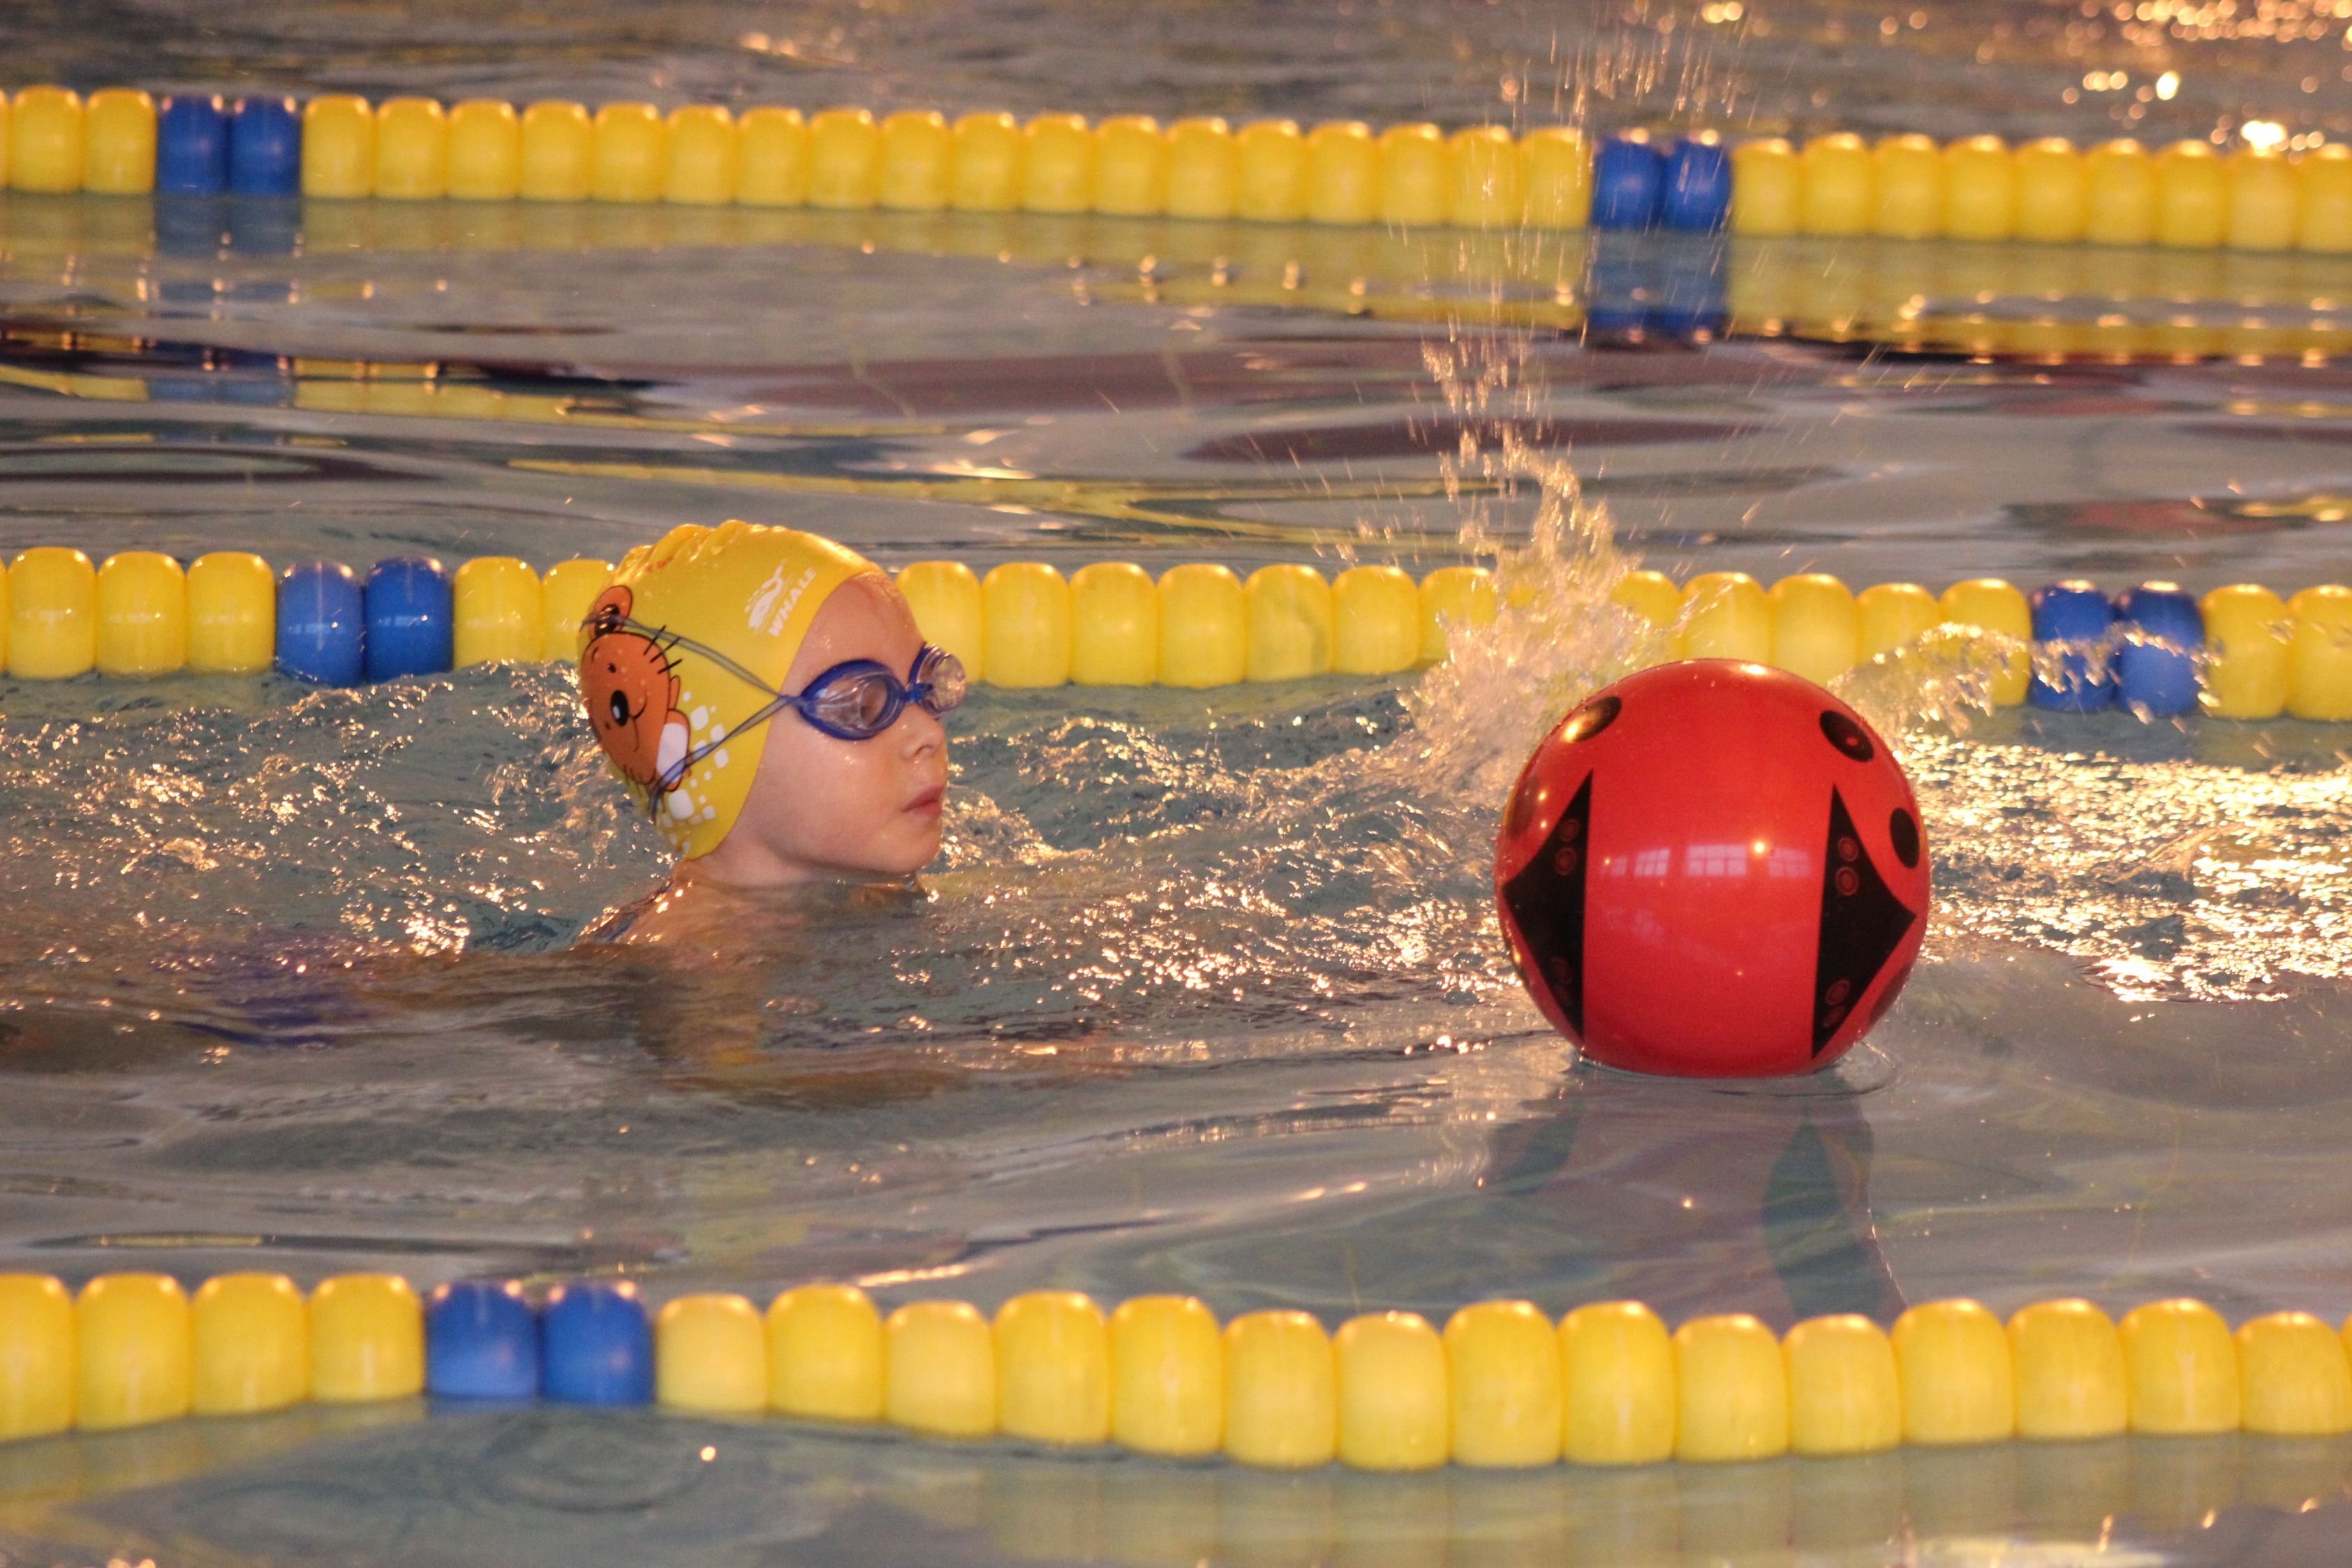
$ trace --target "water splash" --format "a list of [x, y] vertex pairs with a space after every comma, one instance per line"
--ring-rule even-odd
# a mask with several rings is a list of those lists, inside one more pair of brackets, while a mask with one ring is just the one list
[[1903, 754], [1922, 736], [1966, 736], [1979, 719], [1995, 711], [1993, 692], [2027, 655], [2020, 640], [1971, 626], [1937, 626], [1902, 647], [1881, 654], [1832, 680], [1828, 688], [1858, 711]]
[[[1689, 614], [1662, 628], [1615, 600], [1618, 589], [1640, 560], [1620, 545], [1607, 507], [1584, 496], [1570, 452], [1538, 450], [1521, 434], [1543, 414], [1544, 388], [1528, 381], [1525, 334], [1471, 328], [1457, 315], [1445, 338], [1423, 343], [1423, 364], [1462, 434], [1457, 450], [1441, 459], [1448, 495], [1459, 510], [1463, 552], [1492, 560], [1500, 604], [1491, 625], [1449, 626], [1447, 659], [1428, 670], [1404, 699], [1412, 731], [1389, 759], [1417, 790], [1499, 803], [1529, 750], [1559, 718], [1599, 688], [1670, 658]], [[2019, 640], [1973, 628], [1940, 626], [1831, 683], [1901, 750], [1911, 737], [1965, 735], [1975, 720], [1993, 710], [1992, 691], [2030, 653]], [[1533, 513], [1519, 542], [1499, 515], [1525, 508], [1531, 497]]]
[[[1450, 626], [1447, 658], [1431, 668], [1404, 698], [1412, 732], [1391, 759], [1427, 790], [1499, 803], [1527, 754], [1549, 727], [1590, 692], [1664, 656], [1667, 637], [1612, 597], [1635, 561], [1619, 548], [1606, 506], [1586, 499], [1569, 457], [1532, 447], [1520, 433], [1541, 399], [1524, 381], [1525, 341], [1518, 336], [1465, 335], [1458, 321], [1447, 340], [1424, 344], [1424, 363], [1463, 432], [1457, 451], [1442, 460], [1450, 495], [1462, 511], [1460, 538], [1466, 552], [1489, 554], [1496, 578], [1498, 614], [1489, 626]], [[1523, 544], [1511, 545], [1494, 516], [1497, 509], [1520, 507], [1532, 495], [1534, 510]]]

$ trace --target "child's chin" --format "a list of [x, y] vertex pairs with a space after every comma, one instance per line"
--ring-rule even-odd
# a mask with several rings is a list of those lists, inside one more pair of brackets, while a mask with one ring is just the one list
[[909, 877], [920, 872], [937, 858], [941, 847], [941, 834], [934, 831], [919, 837], [893, 836], [893, 841], [886, 846], [877, 846], [877, 852], [867, 865], [867, 868], [879, 874], [897, 877]]

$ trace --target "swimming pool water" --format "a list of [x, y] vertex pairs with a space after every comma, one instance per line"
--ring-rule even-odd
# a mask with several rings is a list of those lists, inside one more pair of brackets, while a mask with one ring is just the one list
[[[1517, 990], [1487, 910], [1492, 816], [1523, 751], [1570, 699], [1633, 656], [1633, 634], [1594, 610], [1622, 549], [1658, 567], [1893, 578], [2340, 581], [2352, 477], [2346, 372], [2330, 363], [2050, 363], [1874, 352], [1827, 331], [1714, 342], [1579, 341], [1465, 289], [1251, 290], [1130, 225], [1009, 233], [946, 219], [866, 248], [820, 224], [768, 236], [572, 216], [577, 244], [481, 249], [474, 216], [440, 208], [222, 214], [229, 247], [116, 204], [13, 198], [0, 300], [0, 542], [269, 554], [614, 555], [677, 522], [740, 515], [833, 531], [883, 559], [1450, 561], [1552, 543], [1540, 604], [1424, 681], [981, 695], [957, 717], [948, 855], [918, 895], [724, 910], [724, 939], [663, 952], [573, 941], [659, 874], [651, 832], [625, 816], [558, 669], [479, 669], [349, 692], [265, 680], [0, 686], [0, 1268], [459, 1274], [626, 1271], [655, 1295], [854, 1276], [883, 1298], [1186, 1289], [1218, 1308], [1448, 1309], [1489, 1293], [1796, 1317], [1935, 1299], [2200, 1295], [2228, 1313], [2352, 1310], [2344, 1050], [2352, 857], [2340, 729], [1966, 712], [1966, 649], [1853, 678], [1855, 700], [1901, 727], [1937, 861], [1937, 924], [1903, 1005], [1847, 1062], [1812, 1080], [1744, 1087], [1647, 1082], [1580, 1067]], [[405, 1408], [177, 1426], [0, 1450], [0, 1553], [43, 1561], [1505, 1562], [2323, 1562], [2343, 1529], [2343, 1446], [2147, 1443], [1603, 1476], [1290, 1479], [557, 1411], [434, 1416]], [[284, 85], [1117, 109], [1473, 117], [1576, 91], [1603, 123], [1695, 109], [1948, 132], [2204, 129], [2220, 102], [2328, 125], [2341, 87], [2252, 102], [2250, 86], [2337, 45], [2169, 38], [2188, 85], [2134, 121], [2057, 89], [2134, 50], [2066, 10], [1949, 6], [1893, 16], [1769, 5], [1729, 30], [1687, 11], [1307, 5], [1224, 10], [575, 8], [514, 28], [431, 6], [348, 8], [335, 24], [186, 6], [9, 19], [24, 59], [89, 83], [261, 57]], [[1956, 247], [1853, 246], [1699, 255], [1735, 293], [1741, 266], [1929, 277], [1934, 309], [2100, 315], [2095, 274], [2050, 298]], [[2243, 307], [2217, 271], [2193, 298], [2130, 306], [2221, 321]]]

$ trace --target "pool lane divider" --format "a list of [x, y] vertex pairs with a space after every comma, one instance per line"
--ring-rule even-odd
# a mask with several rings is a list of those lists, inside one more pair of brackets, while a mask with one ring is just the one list
[[[1660, 572], [1634, 571], [1622, 578], [1613, 597], [1650, 624], [1655, 658], [1725, 658], [1769, 664], [1823, 683], [1946, 625], [1990, 634], [2007, 652], [1986, 691], [1993, 704], [2084, 712], [2121, 705], [2147, 715], [2352, 721], [2352, 587], [2315, 585], [2286, 600], [2259, 584], [2225, 585], [2199, 599], [2169, 583], [2139, 584], [2111, 599], [2093, 584], [2068, 580], [2025, 593], [1999, 578], [1964, 580], [1936, 595], [1918, 584], [1878, 584], [1857, 594], [1828, 574], [1800, 574], [1766, 586], [1741, 572], [1702, 573], [1680, 585]], [[71, 547], [35, 547], [0, 571], [0, 668], [17, 679], [279, 673], [320, 685], [354, 686], [495, 662], [572, 662], [581, 619], [614, 569], [599, 559], [565, 560], [541, 574], [515, 557], [476, 557], [452, 571], [434, 557], [386, 558], [362, 574], [340, 562], [301, 561], [278, 573], [251, 552], [214, 552], [185, 565], [161, 552], [124, 551], [99, 564]], [[1498, 586], [1485, 567], [1442, 566], [1416, 580], [1396, 565], [1355, 565], [1330, 578], [1303, 563], [1260, 566], [1245, 579], [1222, 563], [1188, 562], [1153, 575], [1134, 563], [1093, 563], [1067, 575], [1045, 563], [1003, 563], [982, 577], [958, 561], [925, 561], [901, 567], [896, 578], [927, 638], [961, 658], [972, 678], [1006, 689], [1162, 685], [1192, 689], [1337, 675], [1394, 676], [1444, 658], [1452, 626], [1492, 622]]]
[[667, 203], [909, 211], [1075, 213], [1408, 227], [1654, 229], [2262, 250], [2352, 251], [2352, 147], [2292, 138], [2284, 147], [2112, 140], [2084, 149], [2059, 137], [2011, 143], [1987, 134], [1940, 142], [1920, 134], [1753, 139], [1729, 148], [1712, 132], [1660, 139], [1637, 132], [1590, 141], [1573, 127], [1389, 125], [1265, 119], [1234, 127], [1222, 118], [1085, 117], [904, 110], [877, 118], [868, 110], [608, 104], [394, 98], [173, 95], [40, 85], [20, 89], [8, 104], [7, 182], [18, 191], [306, 196], [338, 199]]
[[1735, 1461], [2133, 1434], [2322, 1436], [2352, 1432], [2352, 1366], [2344, 1332], [2305, 1312], [2273, 1312], [2231, 1330], [2213, 1309], [2191, 1299], [2151, 1301], [2116, 1321], [2084, 1300], [2043, 1300], [2002, 1320], [1972, 1300], [1925, 1302], [1885, 1328], [1862, 1315], [1818, 1316], [1780, 1335], [1744, 1313], [1696, 1317], [1673, 1331], [1638, 1301], [1591, 1303], [1555, 1321], [1528, 1301], [1487, 1300], [1462, 1308], [1440, 1329], [1412, 1311], [1365, 1312], [1332, 1331], [1303, 1310], [1256, 1310], [1223, 1324], [1198, 1299], [1146, 1295], [1106, 1313], [1084, 1294], [1043, 1290], [1013, 1297], [992, 1318], [962, 1300], [917, 1300], [885, 1315], [856, 1286], [819, 1283], [783, 1291], [763, 1311], [738, 1293], [688, 1294], [651, 1310], [632, 1281], [563, 1282], [535, 1304], [514, 1281], [458, 1281], [419, 1291], [393, 1274], [339, 1275], [305, 1294], [286, 1276], [242, 1272], [208, 1279], [191, 1296], [168, 1274], [119, 1273], [93, 1278], [76, 1294], [47, 1275], [0, 1274], [0, 1440], [131, 1427], [186, 1416], [260, 1414], [308, 1401], [517, 1400], [894, 1426], [917, 1436], [1021, 1441], [1297, 1470], [1336, 1463], [1364, 1470]]

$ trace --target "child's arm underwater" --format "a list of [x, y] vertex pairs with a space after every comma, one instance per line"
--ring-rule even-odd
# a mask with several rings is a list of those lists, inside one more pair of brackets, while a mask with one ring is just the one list
[[660, 1065], [670, 1084], [737, 1099], [816, 1108], [867, 1105], [922, 1097], [960, 1083], [972, 1075], [939, 1045], [908, 1040], [806, 1038], [809, 1007], [793, 982], [811, 959], [810, 933], [827, 922], [921, 896], [908, 884], [879, 884], [748, 894], [701, 879], [675, 879], [645, 900], [610, 913], [581, 939], [629, 974], [622, 992], [631, 1036]]

